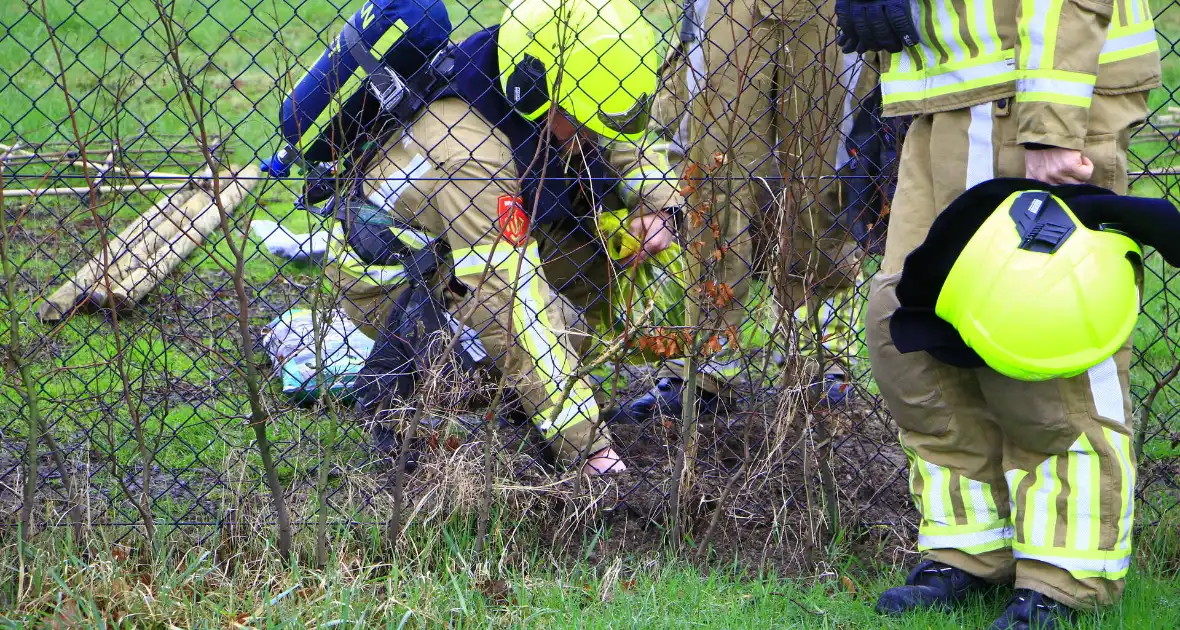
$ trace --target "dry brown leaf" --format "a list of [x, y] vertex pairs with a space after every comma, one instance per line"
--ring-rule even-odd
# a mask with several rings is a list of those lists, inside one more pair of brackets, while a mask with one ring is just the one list
[[502, 606], [516, 603], [515, 597], [513, 597], [510, 585], [506, 580], [496, 579], [498, 580], [484, 580], [477, 583], [478, 590], [493, 604]]
[[129, 554], [127, 548], [120, 545], [114, 545], [111, 550], [112, 558], [118, 562], [122, 562], [128, 560]]
[[841, 576], [841, 582], [845, 591], [851, 595], [856, 596], [857, 592], [858, 592], [854, 582], [847, 576]]
[[461, 444], [460, 440], [458, 436], [452, 434], [447, 437], [445, 441], [445, 446], [448, 451], [453, 452], [459, 448]]

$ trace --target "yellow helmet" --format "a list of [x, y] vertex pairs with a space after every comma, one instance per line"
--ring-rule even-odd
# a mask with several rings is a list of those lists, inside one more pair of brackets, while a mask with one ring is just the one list
[[936, 302], [936, 314], [953, 325], [966, 343], [995, 371], [1018, 380], [1036, 381], [1077, 375], [1113, 355], [1131, 334], [1138, 318], [1139, 298], [1134, 261], [1142, 256], [1139, 244], [1121, 233], [1109, 230], [1091, 230], [1082, 224], [1064, 201], [1046, 191], [1025, 191], [1011, 194], [989, 217], [966, 244], [951, 269]]
[[[1180, 216], [1167, 201], [1120, 196], [1094, 186], [1050, 186], [1022, 179], [997, 179], [978, 185], [962, 195], [937, 217], [922, 245], [908, 255], [896, 290], [900, 307], [891, 317], [890, 332], [899, 352], [926, 351], [946, 363], [962, 367], [988, 367], [1015, 380], [1036, 381], [1075, 376], [1111, 357], [1129, 339], [1138, 318], [1141, 247], [1128, 233], [1155, 245], [1165, 233], [1174, 237], [1180, 229]], [[1164, 260], [1178, 259], [1170, 244]]]
[[645, 134], [653, 97], [657, 88], [659, 62], [656, 31], [629, 0], [514, 0], [505, 11], [498, 34], [500, 78], [506, 97], [527, 120], [535, 120], [546, 114], [552, 102], [580, 124], [609, 140], [637, 141]]

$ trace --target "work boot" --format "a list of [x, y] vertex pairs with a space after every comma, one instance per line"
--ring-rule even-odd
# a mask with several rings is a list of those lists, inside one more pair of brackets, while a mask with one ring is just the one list
[[[628, 401], [614, 410], [608, 419], [607, 423], [632, 424], [643, 424], [660, 415], [680, 417], [683, 411], [683, 395], [684, 383], [682, 379], [669, 377], [660, 379], [649, 391]], [[715, 411], [717, 406], [718, 395], [698, 388], [698, 415]]]
[[1016, 590], [1003, 613], [991, 626], [991, 630], [1056, 630], [1073, 621], [1074, 611], [1066, 605], [1036, 591], [1021, 588]]
[[983, 580], [960, 569], [932, 560], [925, 560], [915, 567], [909, 575], [904, 586], [895, 587], [887, 590], [878, 599], [876, 610], [881, 615], [900, 615], [912, 610], [938, 609], [948, 610], [962, 603], [971, 592], [983, 589], [987, 584]]
[[[397, 431], [391, 428], [386, 423], [373, 423], [370, 428], [372, 450], [395, 464], [400, 451], [401, 438]], [[416, 437], [410, 444], [407, 453], [404, 471], [413, 472], [418, 468], [420, 457], [426, 441], [420, 437]]]
[[821, 382], [816, 384], [814, 393], [818, 402], [821, 406], [836, 407], [845, 407], [851, 402], [853, 391], [852, 385], [843, 373], [836, 372], [825, 374]]

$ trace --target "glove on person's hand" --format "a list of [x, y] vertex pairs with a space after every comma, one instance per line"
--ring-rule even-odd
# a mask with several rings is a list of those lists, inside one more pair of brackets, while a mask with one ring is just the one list
[[919, 42], [918, 32], [912, 17], [908, 0], [836, 0], [836, 15], [839, 32], [837, 43], [844, 53], [874, 51], [901, 52], [905, 47], [914, 46]]

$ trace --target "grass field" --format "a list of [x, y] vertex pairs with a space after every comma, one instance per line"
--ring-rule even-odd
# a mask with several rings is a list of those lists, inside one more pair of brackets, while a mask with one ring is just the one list
[[[412, 560], [370, 549], [354, 531], [322, 571], [275, 564], [269, 530], [250, 532], [242, 551], [226, 554], [217, 536], [193, 543], [151, 561], [112, 542], [82, 548], [53, 534], [37, 545], [37, 561], [23, 565], [11, 545], [0, 550], [0, 623], [12, 627], [172, 627], [685, 627], [925, 628], [982, 627], [998, 614], [1005, 596], [985, 597], [959, 616], [921, 615], [886, 624], [870, 611], [878, 592], [904, 578], [904, 558], [894, 550], [830, 549], [817, 570], [792, 580], [732, 568], [725, 557], [704, 568], [652, 554], [625, 554], [597, 559], [593, 540], [568, 557], [556, 557], [545, 547], [550, 535], [506, 520], [492, 522], [506, 552], [495, 560], [473, 561], [472, 520], [429, 521]], [[253, 433], [245, 422], [246, 392], [232, 371], [236, 354], [232, 285], [223, 267], [233, 259], [225, 239], [214, 239], [155, 292], [152, 321], [126, 320], [118, 341], [102, 318], [79, 317], [54, 330], [35, 322], [26, 309], [93, 251], [97, 225], [85, 203], [68, 197], [30, 205], [6, 204], [20, 223], [12, 244], [20, 296], [13, 305], [0, 293], [0, 313], [19, 312], [24, 342], [36, 341], [37, 388], [51, 426], [72, 459], [92, 461], [95, 517], [126, 524], [138, 519], [116, 483], [143, 472], [132, 420], [146, 427], [162, 486], [152, 492], [154, 517], [162, 525], [181, 521], [211, 528], [243, 496], [262, 495]], [[158, 149], [169, 148], [163, 138], [190, 134], [192, 121], [165, 56], [157, 5], [151, 0], [27, 0], [0, 10], [0, 142], [72, 139], [71, 108], [83, 137], [133, 139]], [[284, 88], [339, 30], [337, 16], [357, 10], [359, 0], [180, 0], [167, 4], [180, 26], [182, 64], [201, 94], [202, 119], [211, 132], [232, 138], [228, 155], [234, 164], [255, 162], [275, 149], [274, 120]], [[1125, 603], [1083, 627], [1180, 628], [1180, 544], [1163, 528], [1145, 532]], [[304, 489], [324, 462], [324, 444], [340, 468], [365, 466], [359, 430], [318, 413], [295, 408], [276, 397], [270, 435], [281, 455], [281, 481]], [[1147, 278], [1145, 317], [1136, 337], [1135, 393], [1141, 397], [1176, 363], [1174, 338], [1180, 319], [1169, 271], [1156, 259]], [[314, 269], [283, 267], [250, 239], [244, 247], [253, 327], [313, 295], [320, 282]], [[282, 184], [263, 182], [237, 216], [244, 232], [247, 217], [273, 218], [302, 233], [321, 225], [318, 217], [293, 210], [293, 194]], [[0, 378], [0, 480], [12, 488], [26, 422], [14, 381]], [[1171, 436], [1180, 390], [1166, 387], [1155, 406], [1161, 435], [1146, 442], [1146, 456], [1168, 468], [1180, 452]], [[499, 20], [500, 0], [462, 0], [448, 4], [458, 38]], [[108, 198], [97, 211], [115, 231], [154, 201], [152, 196], [134, 194]], [[1170, 90], [1180, 86], [1180, 55], [1169, 53], [1163, 62], [1166, 87], [1152, 94], [1152, 105], [1162, 110], [1173, 104]], [[1159, 141], [1136, 145], [1135, 154], [1151, 170], [1173, 165], [1173, 146]], [[1141, 177], [1134, 191], [1178, 198], [1175, 177]], [[644, 13], [670, 36], [677, 2], [655, 0]], [[1157, 23], [1165, 50], [1180, 31], [1180, 6], [1163, 11]], [[335, 481], [334, 506], [346, 520], [375, 510], [349, 503], [346, 483]], [[296, 504], [297, 521], [312, 518], [314, 503]], [[160, 152], [157, 162], [139, 161], [140, 168], [175, 166]], [[68, 108], [56, 78], [63, 77], [74, 103]], [[59, 63], [43, 19], [50, 23], [63, 62]], [[7, 316], [0, 324], [0, 341], [11, 333]], [[83, 185], [78, 179], [60, 178], [52, 185]]]

